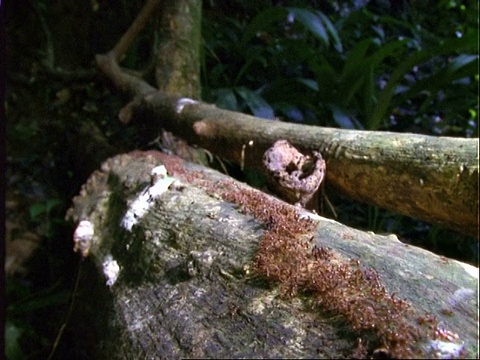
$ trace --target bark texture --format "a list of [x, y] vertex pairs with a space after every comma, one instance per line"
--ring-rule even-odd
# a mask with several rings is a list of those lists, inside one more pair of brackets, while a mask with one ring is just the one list
[[213, 153], [245, 166], [261, 167], [262, 154], [277, 140], [285, 139], [301, 151], [320, 151], [327, 163], [327, 181], [345, 195], [353, 199], [366, 202], [429, 222], [436, 223], [466, 234], [479, 237], [478, 210], [479, 206], [478, 189], [479, 164], [478, 149], [478, 139], [450, 138], [401, 133], [347, 130], [294, 124], [271, 121], [220, 109], [211, 105], [170, 97], [156, 93], [145, 97], [141, 108], [161, 126], [192, 143], [200, 145]]
[[[101, 351], [104, 356], [121, 359], [142, 358], [236, 357], [335, 358], [382, 351], [380, 342], [363, 343], [367, 349], [362, 352], [358, 339], [369, 339], [369, 332], [359, 333], [328, 312], [322, 311], [307, 293], [288, 299], [281, 297], [275, 284], [258, 277], [251, 268], [263, 235], [270, 225], [239, 211], [239, 206], [222, 200], [218, 194], [225, 190], [227, 180], [235, 191], [259, 193], [212, 170], [184, 163], [177, 158], [154, 152], [137, 152], [109, 159], [90, 178], [74, 201], [69, 217], [76, 222], [88, 222], [94, 231], [75, 232], [76, 240], [83, 241], [91, 258], [110, 286], [111, 301], [99, 318], [107, 317], [109, 331], [104, 333]], [[400, 243], [395, 236], [381, 236], [352, 229], [335, 222], [305, 212], [301, 215], [315, 220], [311, 245], [318, 248], [330, 248], [335, 254], [335, 261], [357, 261], [375, 270], [392, 296], [412, 304], [417, 314], [429, 313], [440, 321], [442, 332], [436, 339], [407, 345], [429, 355], [429, 349], [435, 346], [434, 354], [442, 355], [438, 345], [448, 343], [453, 350], [442, 354], [450, 357], [462, 351], [478, 357], [478, 269], [465, 264], [439, 257], [427, 251]], [[152, 169], [163, 164], [172, 176], [151, 177]], [[283, 202], [266, 195], [263, 206], [274, 207]], [[284, 203], [285, 209], [297, 209]], [[138, 206], [140, 199], [146, 200], [142, 206]], [[341, 289], [347, 296], [349, 289]]]
[[201, 18], [202, 2], [198, 0], [178, 0], [176, 1], [167, 1], [162, 4], [161, 13], [159, 20], [159, 38], [162, 44], [158, 47], [156, 66], [156, 75], [157, 85], [160, 91], [172, 94], [176, 94], [189, 97], [199, 98], [201, 94], [200, 77], [200, 56], [201, 34]]

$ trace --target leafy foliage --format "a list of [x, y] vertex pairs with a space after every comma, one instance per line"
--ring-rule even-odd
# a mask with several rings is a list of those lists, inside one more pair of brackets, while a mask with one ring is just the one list
[[205, 98], [224, 108], [242, 111], [248, 110], [255, 115], [270, 118], [275, 114], [286, 120], [325, 126], [336, 126], [344, 128], [404, 130], [446, 135], [473, 136], [477, 131], [477, 117], [476, 89], [478, 85], [477, 20], [465, 17], [466, 10], [476, 10], [477, 4], [461, 5], [459, 10], [449, 2], [442, 1], [434, 5], [438, 21], [457, 11], [458, 19], [452, 29], [438, 27], [431, 23], [431, 16], [420, 15], [421, 5], [414, 4], [404, 11], [404, 19], [364, 7], [348, 9], [343, 15], [333, 12], [327, 14], [319, 10], [307, 7], [309, 2], [304, 2], [303, 7], [264, 6], [251, 10], [252, 16], [249, 21], [235, 17], [204, 21], [205, 46], [204, 75]]

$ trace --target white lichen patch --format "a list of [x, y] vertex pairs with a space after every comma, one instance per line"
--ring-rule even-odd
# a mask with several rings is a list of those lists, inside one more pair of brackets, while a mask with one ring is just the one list
[[161, 165], [156, 167], [151, 170], [151, 175], [154, 176], [165, 176], [167, 175], [167, 171], [165, 167], [166, 166]]
[[464, 345], [456, 343], [437, 340], [430, 340], [429, 345], [430, 349], [434, 352], [437, 358], [444, 359], [458, 358], [461, 354], [464, 349]]
[[323, 222], [333, 224], [341, 224], [336, 221], [335, 220], [323, 217], [302, 208], [297, 209], [297, 212], [298, 210], [300, 216], [299, 217], [300, 220], [305, 220], [303, 219], [311, 220], [315, 222]]
[[120, 271], [120, 267], [117, 262], [118, 261], [114, 260], [111, 254], [107, 254], [102, 264], [102, 266], [103, 272], [107, 280], [106, 283], [107, 286], [111, 286], [114, 285], [118, 278]]
[[475, 292], [473, 289], [465, 288], [460, 288], [455, 291], [447, 300], [448, 307], [447, 310], [454, 310], [459, 311], [464, 313], [468, 311], [468, 303], [473, 300], [475, 300]]
[[283, 324], [284, 327], [290, 329], [292, 332], [292, 336], [286, 340], [286, 344], [290, 349], [294, 349], [298, 351], [302, 351], [303, 344], [306, 337], [306, 330], [301, 327], [301, 321], [297, 318], [293, 317], [289, 317]]
[[181, 113], [185, 105], [192, 104], [196, 104], [199, 102], [189, 98], [182, 98], [178, 100], [175, 107], [177, 113]]
[[144, 189], [140, 194], [130, 205], [126, 213], [121, 222], [122, 227], [130, 231], [147, 212], [153, 206], [155, 199], [168, 190], [169, 186], [176, 180], [172, 177], [168, 176], [164, 165], [153, 168], [151, 174], [151, 185]]
[[82, 220], [78, 225], [73, 235], [74, 249], [75, 252], [80, 252], [83, 258], [88, 255], [90, 249], [94, 234], [94, 227], [91, 222], [86, 220]]
[[145, 320], [147, 319], [136, 319], [132, 321], [132, 322], [128, 327], [128, 331], [131, 332], [139, 332], [143, 331], [146, 324], [148, 324], [149, 323]]
[[204, 252], [194, 251], [189, 252], [189, 259], [187, 263], [187, 271], [190, 276], [193, 277], [199, 274], [206, 274], [209, 272], [214, 260], [219, 254], [215, 251], [210, 249]]
[[247, 311], [256, 315], [263, 315], [266, 310], [272, 306], [272, 303], [276, 295], [274, 294], [270, 294], [272, 295], [262, 295], [258, 297], [254, 297], [251, 301], [247, 306]]
[[457, 290], [456, 290], [451, 298], [448, 299], [448, 303], [453, 306], [457, 305], [459, 303], [468, 301], [469, 299], [474, 297], [474, 293], [475, 293], [473, 289], [465, 288], [461, 288]]
[[462, 266], [466, 273], [470, 276], [477, 280], [479, 279], [479, 272], [477, 267], [465, 263], [459, 262], [457, 263], [461, 266]]

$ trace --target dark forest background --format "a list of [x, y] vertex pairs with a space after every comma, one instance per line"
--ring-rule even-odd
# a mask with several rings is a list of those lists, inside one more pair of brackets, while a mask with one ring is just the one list
[[[439, 136], [478, 137], [478, 1], [355, 0], [347, 1], [276, 1], [204, 0], [203, 5], [202, 42], [202, 100], [225, 108], [276, 120], [332, 127], [417, 133]], [[7, 299], [6, 354], [10, 360], [48, 358], [62, 324], [66, 326], [52, 358], [89, 359], [98, 337], [89, 330], [89, 318], [76, 316], [73, 289], [81, 260], [72, 251], [72, 225], [64, 220], [64, 214], [90, 173], [79, 166], [71, 147], [82, 148], [82, 143], [75, 143], [75, 130], [86, 120], [95, 122], [112, 147], [121, 151], [158, 148], [157, 136], [138, 124], [122, 125], [116, 117], [125, 100], [94, 69], [94, 55], [111, 49], [139, 12], [144, 2], [123, 0], [57, 1], [20, 0], [3, 2], [6, 39], [6, 78], [5, 119], [7, 146], [6, 170], [6, 224], [7, 262], [15, 255], [16, 262], [7, 273], [6, 292]], [[327, 187], [323, 191], [333, 206], [322, 207], [323, 214], [353, 227], [381, 233], [396, 233], [402, 241], [478, 266], [478, 243], [476, 239], [368, 205], [341, 198]], [[155, 47], [162, 42], [155, 35], [156, 24], [153, 20], [122, 61], [122, 66], [134, 69], [146, 67]], [[241, 174], [245, 179], [255, 184], [256, 174]]]

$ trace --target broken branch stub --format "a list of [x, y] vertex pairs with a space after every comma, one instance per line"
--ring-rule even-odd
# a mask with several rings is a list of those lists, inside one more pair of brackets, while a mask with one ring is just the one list
[[270, 189], [279, 196], [286, 201], [293, 204], [299, 203], [304, 207], [313, 196], [318, 189], [324, 178], [326, 170], [326, 164], [319, 152], [313, 151], [311, 155], [305, 155], [301, 153], [286, 140], [278, 140], [265, 153], [263, 157], [263, 163], [267, 172], [267, 177]]

